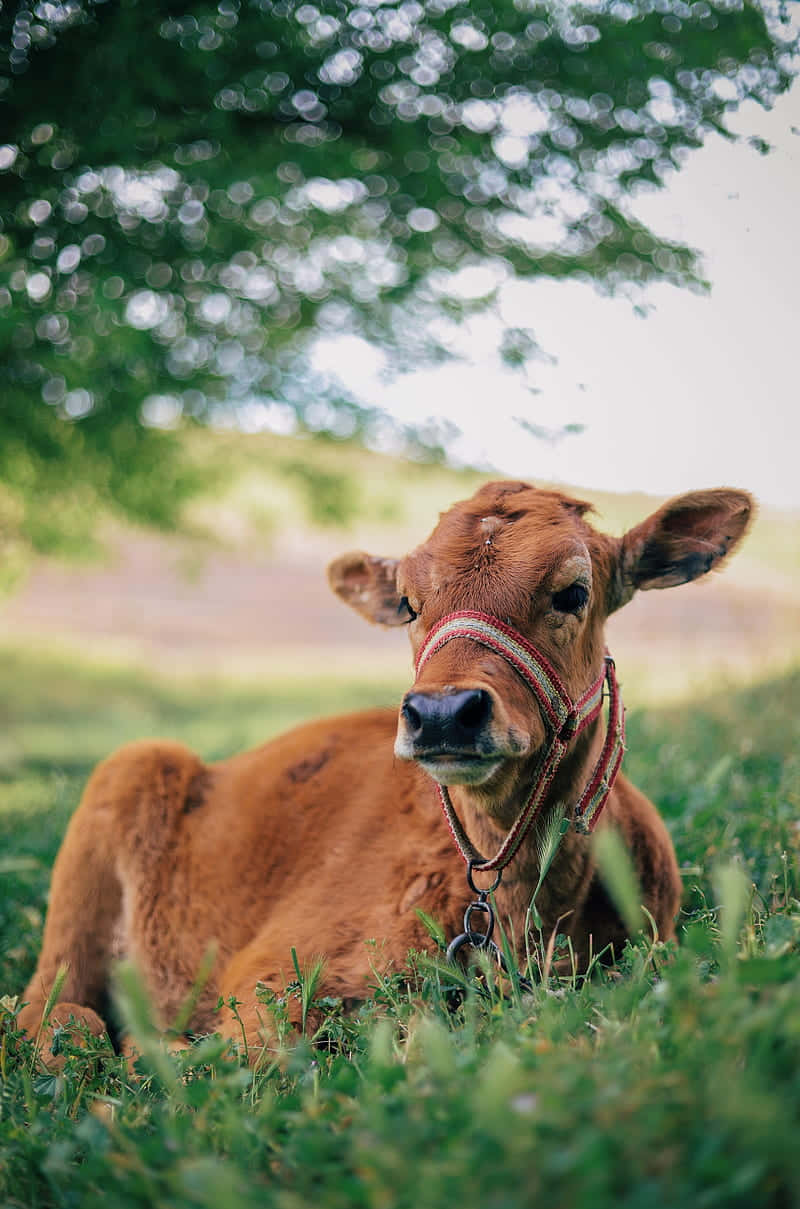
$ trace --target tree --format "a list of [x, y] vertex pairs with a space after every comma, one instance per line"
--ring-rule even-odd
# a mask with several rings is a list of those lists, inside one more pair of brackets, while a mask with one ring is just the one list
[[[134, 0], [42, 0], [1, 9], [6, 64], [0, 86], [2, 212], [0, 306], [0, 530], [42, 550], [88, 529], [99, 505], [167, 527], [198, 482], [174, 429], [259, 405], [288, 407], [307, 428], [341, 434], [368, 431], [373, 415], [308, 373], [302, 355], [313, 332], [352, 329], [391, 348], [399, 364], [446, 353], [448, 326], [469, 307], [491, 305], [492, 288], [468, 301], [458, 287], [464, 267], [489, 264], [496, 275], [581, 277], [610, 288], [660, 278], [687, 285], [697, 280], [691, 249], [662, 240], [633, 219], [627, 202], [641, 187], [658, 186], [743, 98], [766, 104], [790, 82], [792, 46], [776, 12], [743, 0], [600, 0], [572, 5], [553, 0], [221, 0], [217, 6], [188, 1], [190, 11]], [[502, 352], [513, 364], [535, 347], [525, 330], [506, 333]]]

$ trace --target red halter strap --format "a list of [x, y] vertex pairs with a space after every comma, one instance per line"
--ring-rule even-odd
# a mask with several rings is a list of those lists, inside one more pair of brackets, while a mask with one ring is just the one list
[[471, 870], [485, 871], [502, 870], [513, 858], [541, 810], [569, 743], [599, 716], [601, 712], [605, 685], [608, 689], [609, 719], [604, 745], [593, 771], [574, 809], [574, 823], [577, 830], [587, 833], [593, 830], [615, 781], [624, 754], [624, 710], [616, 678], [614, 660], [606, 653], [604, 671], [582, 696], [573, 703], [558, 675], [543, 655], [522, 635], [492, 616], [472, 611], [461, 611], [446, 616], [428, 634], [417, 656], [417, 675], [429, 659], [448, 642], [456, 638], [469, 638], [505, 658], [534, 692], [551, 733], [550, 745], [542, 759], [531, 795], [494, 858], [485, 858], [472, 844], [455, 812], [446, 786], [438, 786], [445, 817], [456, 844]]

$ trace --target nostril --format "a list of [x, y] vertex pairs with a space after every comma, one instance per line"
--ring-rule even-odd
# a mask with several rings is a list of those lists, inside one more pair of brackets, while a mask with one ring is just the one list
[[465, 699], [459, 705], [454, 718], [462, 729], [474, 733], [481, 729], [488, 720], [491, 710], [491, 700], [489, 694], [484, 690], [474, 690], [464, 694]]
[[412, 737], [418, 737], [421, 733], [423, 724], [421, 716], [418, 710], [408, 700], [404, 702], [401, 711]]

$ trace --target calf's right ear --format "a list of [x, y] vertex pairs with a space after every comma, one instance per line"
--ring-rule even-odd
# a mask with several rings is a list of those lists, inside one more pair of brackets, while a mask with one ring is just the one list
[[755, 501], [747, 492], [725, 488], [688, 493], [671, 499], [646, 520], [626, 533], [621, 542], [616, 591], [612, 607], [617, 608], [628, 601], [636, 590], [662, 589], [689, 582], [716, 568], [735, 548], [745, 534], [755, 513]]
[[358, 550], [341, 556], [333, 561], [328, 568], [328, 580], [333, 591], [346, 603], [371, 622], [387, 626], [397, 626], [407, 624], [409, 617], [397, 590], [396, 577], [398, 560], [373, 557]]

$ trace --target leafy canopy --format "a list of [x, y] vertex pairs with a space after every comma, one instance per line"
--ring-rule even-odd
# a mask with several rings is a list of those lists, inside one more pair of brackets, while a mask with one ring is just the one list
[[[690, 249], [660, 239], [633, 219], [628, 202], [639, 187], [657, 185], [744, 98], [768, 104], [791, 78], [790, 43], [777, 14], [741, 0], [596, 0], [573, 5], [551, 0], [223, 0], [178, 7], [127, 0], [43, 0], [0, 8], [0, 127], [7, 142], [0, 147], [0, 533], [41, 549], [84, 539], [98, 505], [168, 527], [199, 480], [174, 433], [179, 423], [236, 419], [245, 426], [285, 413], [313, 431], [365, 434], [375, 418], [304, 367], [302, 352], [315, 332], [355, 331], [392, 349], [400, 365], [446, 352], [453, 327], [471, 306], [490, 305], [499, 284], [510, 276], [580, 277], [610, 287], [656, 279], [691, 284], [697, 273]], [[536, 349], [531, 332], [508, 330], [501, 351], [512, 365]]]

